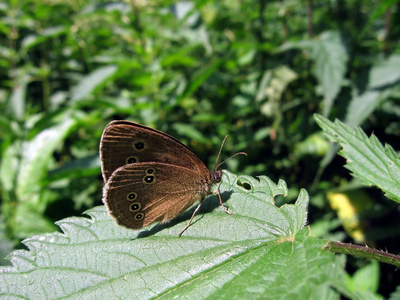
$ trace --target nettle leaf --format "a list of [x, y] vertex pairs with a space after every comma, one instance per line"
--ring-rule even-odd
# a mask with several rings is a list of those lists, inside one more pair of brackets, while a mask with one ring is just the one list
[[400, 55], [394, 54], [386, 59], [379, 61], [371, 70], [369, 80], [369, 88], [374, 89], [381, 88], [387, 85], [396, 84], [400, 79]]
[[324, 105], [323, 110], [323, 115], [328, 115], [336, 98], [340, 91], [344, 81], [347, 68], [348, 54], [343, 40], [339, 31], [328, 31], [323, 33], [313, 40], [301, 40], [297, 42], [288, 42], [279, 48], [284, 51], [294, 48], [298, 48], [306, 50], [313, 61], [314, 61], [315, 65], [312, 71], [319, 83], [318, 91], [323, 95], [323, 101]]
[[16, 298], [37, 299], [79, 298], [94, 299], [147, 299], [155, 297], [201, 299], [209, 297], [216, 298], [250, 298], [275, 299], [283, 295], [301, 295], [308, 299], [323, 291], [326, 296], [336, 292], [331, 289], [327, 279], [333, 268], [341, 268], [333, 263], [335, 255], [321, 250], [326, 241], [310, 237], [305, 226], [309, 199], [306, 191], [301, 191], [296, 203], [283, 205], [279, 208], [274, 205], [274, 197], [280, 194], [287, 194], [288, 190], [283, 180], [276, 185], [266, 176], [255, 178], [245, 176], [238, 177], [224, 170], [223, 180], [218, 186], [226, 205], [234, 215], [226, 214], [220, 206], [217, 196], [208, 197], [195, 221], [180, 238], [176, 236], [190, 218], [193, 208], [168, 224], [157, 224], [147, 229], [134, 231], [116, 225], [103, 206], [96, 207], [87, 212], [91, 218], [73, 217], [62, 220], [57, 223], [64, 232], [39, 235], [23, 241], [29, 250], [17, 250], [8, 256], [14, 266], [1, 268], [0, 294]]
[[347, 159], [347, 164], [345, 167], [352, 171], [354, 176], [360, 178], [361, 182], [366, 185], [374, 185], [384, 191], [386, 196], [395, 201], [400, 203], [400, 185], [399, 181], [400, 175], [400, 158], [389, 144], [383, 147], [375, 135], [372, 134], [369, 139], [361, 128], [352, 129], [338, 120], [333, 123], [327, 119], [319, 115], [315, 115], [315, 119], [324, 132], [327, 137], [332, 141], [337, 142], [344, 148], [338, 153]]

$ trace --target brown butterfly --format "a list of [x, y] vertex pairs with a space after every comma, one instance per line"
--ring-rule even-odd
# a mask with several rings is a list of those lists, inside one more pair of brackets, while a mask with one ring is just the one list
[[[127, 121], [112, 121], [104, 130], [100, 144], [100, 156], [102, 164], [102, 172], [105, 183], [103, 191], [103, 200], [110, 214], [118, 224], [131, 229], [139, 229], [158, 221], [165, 223], [181, 214], [197, 201], [200, 201], [189, 222], [178, 235], [179, 236], [188, 228], [193, 218], [199, 209], [205, 197], [212, 193], [211, 188], [214, 184], [221, 182], [222, 170], [210, 171], [200, 159], [195, 152], [170, 135], [154, 129], [135, 123]], [[226, 212], [230, 214], [222, 203], [220, 194], [220, 203]], [[236, 154], [247, 154], [242, 151]]]

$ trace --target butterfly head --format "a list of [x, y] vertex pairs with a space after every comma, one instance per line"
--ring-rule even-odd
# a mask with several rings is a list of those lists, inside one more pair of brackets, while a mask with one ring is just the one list
[[210, 179], [211, 183], [217, 183], [221, 182], [222, 176], [222, 170], [220, 169], [221, 170], [210, 171]]

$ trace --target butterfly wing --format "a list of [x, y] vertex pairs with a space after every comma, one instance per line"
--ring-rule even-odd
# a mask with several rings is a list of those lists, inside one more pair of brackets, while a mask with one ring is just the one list
[[180, 166], [196, 172], [201, 176], [206, 177], [209, 172], [207, 168], [197, 155], [189, 148], [173, 137], [165, 133], [139, 124], [127, 121], [112, 121], [105, 129], [102, 135], [100, 146], [100, 156], [102, 163], [102, 170], [104, 181], [107, 182], [113, 172], [118, 168], [127, 164], [141, 162], [160, 162]]
[[210, 177], [202, 177], [195, 171], [179, 166], [169, 164], [152, 162], [129, 164], [119, 168], [112, 174], [105, 186], [103, 194], [103, 201], [106, 205], [110, 214], [116, 219], [117, 223], [125, 227], [137, 229], [150, 224], [156, 221], [166, 222], [179, 215], [192, 205], [196, 201], [201, 200], [210, 193], [210, 188], [211, 184]]

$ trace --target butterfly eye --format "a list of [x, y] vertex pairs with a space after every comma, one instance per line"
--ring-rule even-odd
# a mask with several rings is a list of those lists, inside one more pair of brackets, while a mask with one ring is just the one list
[[155, 169], [151, 168], [150, 168], [146, 170], [146, 174], [153, 174], [157, 171]]
[[155, 176], [153, 175], [146, 175], [143, 179], [144, 183], [149, 184], [150, 184], [154, 183], [155, 179]]
[[132, 192], [127, 195], [127, 200], [129, 201], [133, 201], [137, 198], [137, 194], [136, 192]]
[[125, 164], [130, 164], [138, 162], [140, 160], [135, 156], [129, 156], [130, 157], [127, 157], [125, 162], [127, 163]]
[[135, 202], [131, 204], [130, 207], [130, 211], [135, 212], [140, 210], [141, 208], [141, 204], [139, 202]]
[[140, 152], [144, 150], [146, 145], [145, 144], [143, 141], [134, 141], [132, 145], [133, 145], [133, 147], [135, 150]]
[[144, 217], [144, 213], [138, 213], [134, 216], [135, 220], [142, 220]]

